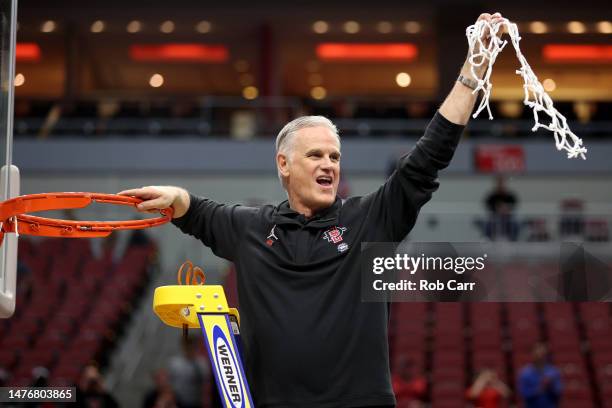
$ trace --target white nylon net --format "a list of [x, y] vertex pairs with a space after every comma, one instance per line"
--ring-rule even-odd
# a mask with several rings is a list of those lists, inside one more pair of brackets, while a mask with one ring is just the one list
[[[498, 55], [507, 45], [508, 41], [502, 40], [498, 34], [503, 28], [508, 33], [521, 66], [516, 72], [524, 81], [524, 104], [533, 109], [535, 124], [532, 131], [542, 128], [546, 129], [554, 133], [556, 148], [560, 150], [566, 150], [568, 158], [575, 158], [579, 156], [584, 160], [587, 151], [581, 139], [572, 132], [567, 124], [566, 118], [554, 108], [552, 100], [520, 51], [519, 44], [520, 38], [517, 25], [505, 19], [503, 19], [495, 24], [481, 20], [465, 29], [469, 47], [469, 61], [471, 65], [471, 72], [478, 85], [474, 93], [482, 91], [483, 95], [479, 107], [473, 115], [475, 119], [485, 107], [489, 115], [489, 119], [493, 119], [489, 104], [492, 85], [490, 79], [493, 65]], [[479, 79], [475, 72], [475, 68], [487, 63], [487, 67], [483, 79]], [[549, 124], [541, 123], [540, 113], [548, 115]], [[490, 41], [488, 45], [483, 41], [485, 34], [489, 34]]]

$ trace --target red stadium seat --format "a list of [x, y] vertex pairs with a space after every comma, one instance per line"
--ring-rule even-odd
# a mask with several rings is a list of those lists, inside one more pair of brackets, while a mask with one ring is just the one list
[[73, 364], [69, 362], [61, 365], [58, 364], [51, 372], [51, 383], [58, 386], [62, 385], [71, 384], [76, 384], [83, 368], [82, 366]]
[[449, 397], [443, 396], [439, 396], [435, 398], [432, 402], [432, 406], [438, 408], [464, 408], [465, 404], [458, 399], [459, 398], [458, 394]]
[[464, 398], [465, 390], [463, 386], [463, 378], [457, 377], [453, 378], [436, 378], [432, 379], [432, 406], [437, 407], [464, 407]]
[[31, 373], [20, 373], [21, 375], [20, 376], [14, 375], [11, 379], [9, 385], [12, 387], [16, 387], [20, 388], [22, 387], [26, 387], [30, 385], [32, 381], [32, 378]]
[[601, 365], [596, 367], [595, 371], [595, 375], [601, 384], [612, 384], [612, 364], [609, 364], [605, 365]]
[[[31, 371], [33, 367], [44, 366], [51, 370], [50, 384], [55, 385], [70, 385], [76, 382], [84, 365], [99, 356], [109, 341], [125, 313], [129, 312], [132, 299], [146, 282], [147, 264], [156, 247], [128, 248], [123, 258], [115, 268], [110, 258], [99, 260], [91, 259], [90, 240], [73, 240], [45, 239], [37, 243], [27, 240], [20, 240], [20, 258], [32, 271], [19, 277], [18, 306], [17, 313], [8, 323], [0, 321], [0, 367], [8, 369], [15, 374], [12, 383], [16, 385], [28, 385], [31, 381]], [[425, 318], [420, 323], [421, 343], [421, 359], [414, 359], [424, 369]], [[421, 304], [415, 308], [421, 316], [425, 316], [427, 305]], [[418, 330], [419, 325], [409, 326], [415, 328], [412, 332]]]
[[595, 337], [589, 337], [589, 344], [592, 351], [600, 353], [612, 352], [612, 343], [610, 340], [612, 337], [612, 331], [609, 333], [602, 333]]
[[50, 367], [54, 360], [55, 356], [53, 350], [45, 349], [36, 349], [32, 350], [23, 350], [23, 354], [20, 360], [20, 366], [22, 365], [34, 367], [39, 366], [46, 367]]
[[18, 359], [17, 350], [12, 349], [0, 348], [0, 367], [10, 371]]
[[592, 354], [592, 358], [594, 366], [597, 367], [601, 365], [612, 365], [612, 351], [594, 351]]
[[8, 336], [1, 340], [0, 345], [1, 348], [5, 349], [18, 350], [22, 350], [26, 349], [30, 346], [31, 342], [31, 336], [18, 333], [10, 333]]
[[499, 353], [501, 352], [503, 343], [499, 329], [495, 332], [490, 334], [483, 333], [473, 332], [471, 337], [472, 349], [474, 352], [483, 351], [493, 351]]
[[476, 370], [484, 368], [494, 368], [498, 371], [505, 367], [505, 359], [504, 354], [500, 351], [479, 351], [472, 354], [472, 360], [474, 369]]
[[595, 318], [610, 318], [611, 314], [610, 304], [606, 303], [592, 302], [586, 302], [578, 304], [579, 310], [583, 320], [586, 322]]
[[424, 370], [425, 366], [425, 355], [422, 351], [420, 352], [401, 352], [395, 353], [391, 360], [391, 365], [392, 371], [398, 368], [402, 363], [406, 361], [413, 365], [416, 370], [420, 372]]
[[18, 333], [25, 336], [32, 336], [38, 333], [41, 329], [41, 325], [37, 319], [23, 319], [16, 321], [12, 324], [10, 329], [12, 333]]
[[563, 397], [560, 403], [560, 408], [590, 408], [594, 407], [592, 400], [586, 399], [584, 397], [574, 398], [563, 396]]

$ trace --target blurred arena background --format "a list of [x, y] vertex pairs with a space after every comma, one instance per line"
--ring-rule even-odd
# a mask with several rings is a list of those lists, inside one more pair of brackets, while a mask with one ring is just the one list
[[[533, 114], [522, 103], [522, 81], [514, 72], [518, 64], [510, 46], [493, 67], [493, 122], [484, 115], [470, 123], [451, 167], [442, 174], [440, 189], [423, 211], [408, 239], [426, 241], [506, 240], [523, 245], [581, 241], [609, 244], [612, 224], [612, 26], [609, 2], [536, 2], [382, 1], [360, 5], [347, 1], [321, 2], [129, 2], [112, 0], [80, 2], [27, 0], [19, 3], [15, 83], [14, 162], [21, 170], [21, 194], [58, 191], [114, 192], [144, 185], [177, 185], [219, 201], [252, 204], [277, 203], [285, 199], [273, 163], [273, 137], [287, 120], [303, 114], [323, 114], [338, 124], [343, 142], [343, 195], [362, 195], [378, 187], [399, 155], [410, 150], [453, 83], [468, 51], [464, 31], [482, 12], [499, 12], [519, 25], [522, 52], [572, 128], [589, 150], [586, 161], [568, 159], [555, 150], [552, 135], [542, 130], [532, 134]], [[80, 383], [84, 367], [94, 360], [103, 375], [104, 386], [123, 407], [141, 406], [149, 390], [166, 385], [163, 373], [180, 353], [180, 333], [161, 324], [150, 309], [154, 287], [174, 282], [175, 270], [187, 258], [204, 267], [210, 282], [225, 282], [232, 303], [237, 304], [232, 267], [172, 226], [116, 235], [104, 240], [20, 239], [17, 312], [12, 318], [0, 321], [0, 383], [25, 385], [36, 381], [57, 384]], [[610, 303], [394, 303], [389, 335], [393, 376], [421, 386], [418, 397], [398, 397], [399, 406], [470, 407], [466, 392], [481, 368], [494, 370], [513, 392], [504, 406], [521, 406], [515, 380], [537, 342], [546, 343], [564, 381], [562, 407], [612, 407], [612, 310]], [[63, 218], [100, 219], [130, 218], [133, 214], [103, 205], [59, 215]], [[559, 252], [549, 251], [530, 264], [509, 263], [507, 268], [555, 269]], [[504, 195], [514, 197], [501, 213], [486, 202], [501, 183]], [[209, 377], [203, 376], [204, 407], [214, 404]]]

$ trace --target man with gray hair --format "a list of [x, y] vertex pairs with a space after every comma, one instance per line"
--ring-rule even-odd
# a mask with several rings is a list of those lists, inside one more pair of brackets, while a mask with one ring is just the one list
[[[184, 232], [198, 238], [217, 255], [235, 263], [240, 301], [245, 369], [255, 403], [259, 407], [336, 407], [395, 406], [395, 399], [391, 387], [387, 335], [389, 309], [387, 303], [361, 303], [359, 263], [361, 242], [397, 242], [402, 240], [413, 227], [420, 209], [438, 187], [438, 172], [449, 164], [476, 100], [471, 88], [469, 64], [466, 60], [457, 82], [412, 151], [400, 159], [396, 170], [380, 188], [368, 195], [341, 200], [337, 195], [340, 172], [340, 139], [336, 128], [328, 119], [318, 116], [301, 117], [287, 124], [280, 132], [276, 141], [276, 164], [279, 177], [289, 199], [275, 206], [250, 207], [223, 204], [196, 196], [178, 187], [146, 187], [120, 192], [145, 199], [138, 207], [141, 212], [174, 207], [174, 223]], [[480, 18], [496, 22], [500, 15], [482, 14]]]

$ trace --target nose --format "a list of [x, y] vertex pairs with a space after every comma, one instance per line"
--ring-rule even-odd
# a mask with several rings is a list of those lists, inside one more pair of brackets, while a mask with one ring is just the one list
[[322, 169], [326, 169], [330, 170], [333, 169], [336, 164], [329, 156], [325, 156], [325, 157], [321, 165]]

